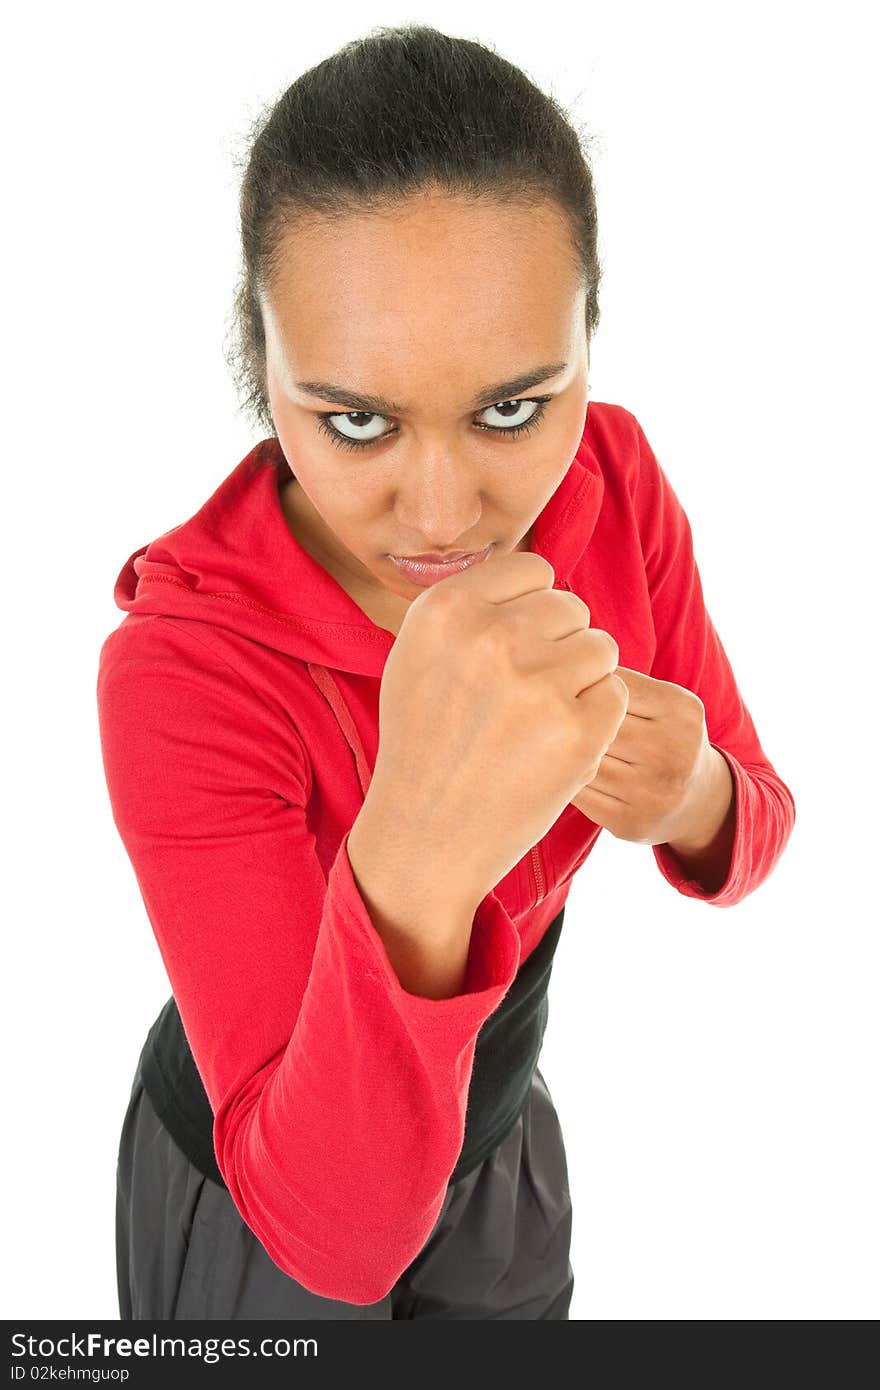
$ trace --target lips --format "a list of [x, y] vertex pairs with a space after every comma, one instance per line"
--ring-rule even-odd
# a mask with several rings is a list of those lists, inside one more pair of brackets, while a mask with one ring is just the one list
[[434, 552], [427, 552], [411, 555], [400, 555], [393, 558], [411, 562], [437, 564], [452, 563], [450, 562], [474, 555], [479, 552], [468, 552], [461, 550], [442, 553]]
[[390, 555], [391, 563], [414, 584], [421, 587], [426, 587], [460, 572], [484, 560], [492, 548], [494, 542], [490, 542], [481, 552], [455, 552], [455, 558], [445, 557], [439, 562], [420, 557], [401, 557]]

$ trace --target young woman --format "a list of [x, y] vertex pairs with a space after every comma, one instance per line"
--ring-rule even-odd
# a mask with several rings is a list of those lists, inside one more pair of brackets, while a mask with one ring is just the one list
[[117, 1240], [120, 1316], [139, 1319], [352, 1318], [564, 1319], [569, 1316], [571, 1207], [563, 1134], [538, 1062], [547, 1016], [547, 986], [571, 881], [602, 830], [652, 849], [660, 872], [680, 892], [720, 907], [738, 903], [769, 875], [794, 825], [794, 800], [766, 757], [704, 603], [687, 519], [635, 416], [617, 404], [588, 402], [590, 346], [599, 319], [596, 209], [590, 171], [578, 138], [555, 102], [491, 49], [420, 26], [375, 30], [302, 75], [269, 110], [253, 140], [241, 194], [243, 261], [232, 364], [264, 436], [191, 518], [130, 555], [116, 582], [115, 599], [126, 615], [102, 646], [97, 690], [105, 769], [115, 822], [130, 857], [173, 991], [139, 1057], [118, 1151]]

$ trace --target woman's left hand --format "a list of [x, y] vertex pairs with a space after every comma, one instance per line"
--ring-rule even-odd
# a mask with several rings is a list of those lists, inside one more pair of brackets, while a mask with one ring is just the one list
[[629, 702], [623, 722], [600, 763], [596, 776], [571, 801], [590, 819], [619, 838], [649, 845], [671, 842], [696, 851], [711, 841], [726, 817], [733, 791], [732, 775], [725, 759], [709, 742], [704, 705], [698, 696], [682, 686], [618, 666], [615, 672], [629, 688]]

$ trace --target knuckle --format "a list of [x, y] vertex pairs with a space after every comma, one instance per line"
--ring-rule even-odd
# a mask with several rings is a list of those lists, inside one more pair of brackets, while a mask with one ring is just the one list
[[618, 695], [624, 708], [628, 708], [629, 692], [629, 688], [624, 679], [612, 671], [607, 678], [612, 684]]
[[596, 745], [596, 726], [594, 720], [581, 718], [572, 731], [571, 744], [579, 761], [582, 776], [585, 784], [592, 781], [597, 774], [605, 751]]
[[521, 552], [528, 555], [531, 562], [541, 565], [544, 569], [550, 586], [555, 582], [555, 571], [551, 563], [544, 557], [531, 551]]
[[619, 664], [619, 648], [616, 639], [607, 630], [600, 629], [590, 629], [588, 635], [598, 651], [600, 647], [604, 647], [606, 654], [601, 658], [610, 671]]
[[571, 600], [583, 619], [585, 627], [589, 627], [591, 619], [591, 610], [584, 600], [578, 595], [572, 592], [568, 592], [565, 596]]
[[585, 783], [589, 783], [593, 781], [598, 774], [603, 755], [602, 753], [598, 753], [594, 750], [592, 750], [584, 773]]
[[619, 647], [617, 642], [613, 635], [604, 630], [601, 630], [606, 640], [610, 645], [610, 652], [613, 657], [613, 667], [619, 666]]
[[627, 838], [636, 843], [647, 844], [652, 842], [652, 824], [650, 820], [637, 816], [631, 818], [628, 828]]
[[510, 629], [512, 618], [512, 614], [506, 613], [485, 624], [480, 631], [478, 639], [483, 655], [494, 662], [508, 658], [511, 647], [511, 640]]
[[689, 696], [691, 697], [688, 703], [692, 718], [696, 724], [701, 726], [705, 718], [705, 707], [701, 698], [694, 692], [688, 691]]
[[499, 610], [494, 624], [500, 628], [508, 639], [517, 638], [522, 635], [532, 635], [535, 631], [533, 619], [526, 608], [518, 603], [503, 605]]
[[425, 590], [415, 601], [423, 603], [429, 611], [441, 621], [456, 621], [462, 613], [463, 608], [468, 602], [468, 594], [461, 588], [449, 583], [440, 583]]

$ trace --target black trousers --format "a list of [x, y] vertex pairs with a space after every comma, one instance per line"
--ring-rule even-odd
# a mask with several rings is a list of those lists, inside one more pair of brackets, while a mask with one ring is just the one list
[[321, 1297], [303, 1287], [275, 1264], [240, 1215], [227, 1190], [194, 1167], [158, 1119], [137, 1067], [121, 1132], [117, 1164], [116, 1251], [120, 1317], [125, 1320], [368, 1319], [568, 1319], [574, 1279], [569, 1257], [572, 1217], [566, 1156], [560, 1122], [544, 1079], [536, 1068], [526, 1108], [503, 1140], [479, 1166], [449, 1186], [437, 1221], [423, 1248], [383, 1300], [364, 1306]]

